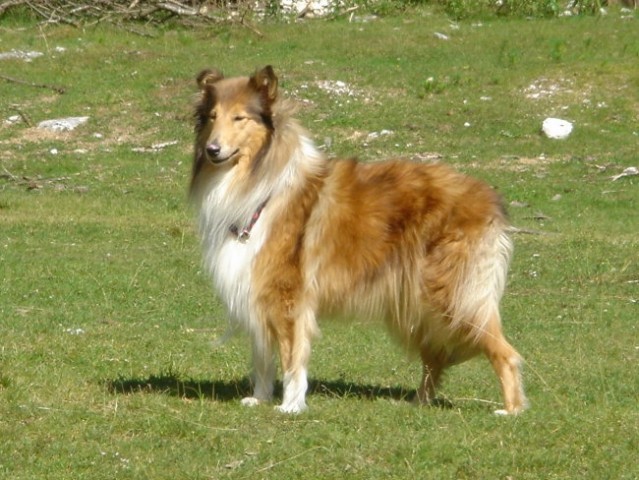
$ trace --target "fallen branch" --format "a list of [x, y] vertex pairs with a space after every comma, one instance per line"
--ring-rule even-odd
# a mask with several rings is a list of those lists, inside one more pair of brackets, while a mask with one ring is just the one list
[[27, 0], [10, 0], [12, 1], [7, 1], [1, 4], [0, 5], [0, 17], [8, 8], [23, 5], [27, 3]]
[[11, 181], [16, 181], [20, 178], [13, 174], [9, 171], [3, 165], [3, 169], [5, 173], [1, 174], [0, 175], [0, 179], [5, 179]]
[[[69, 24], [81, 28], [101, 23], [109, 23], [121, 28], [127, 29], [126, 22], [142, 22], [146, 25], [160, 25], [169, 20], [190, 26], [215, 24], [222, 25], [234, 24], [246, 28], [262, 38], [263, 34], [245, 18], [247, 13], [255, 11], [254, 5], [246, 0], [236, 2], [209, 2], [189, 0], [105, 0], [88, 2], [88, 0], [0, 0], [0, 18], [10, 10], [16, 8], [27, 8], [46, 24], [59, 23]], [[133, 33], [141, 34], [134, 29]]]
[[159, 2], [158, 5], [159, 8], [164, 9], [178, 15], [195, 16], [199, 14], [199, 11], [191, 7], [172, 1], [167, 1], [165, 2]]
[[13, 110], [16, 111], [24, 123], [29, 127], [33, 127], [34, 125], [29, 115], [21, 109], [20, 105], [14, 104], [13, 104], [9, 107]]
[[0, 79], [10, 82], [28, 86], [36, 88], [40, 88], [52, 90], [59, 94], [64, 94], [66, 90], [64, 87], [46, 84], [36, 83], [23, 80], [1, 74], [0, 75]]
[[27, 0], [10, 0], [0, 3], [0, 15], [14, 7], [27, 8], [47, 23], [67, 23], [79, 27], [96, 21], [100, 22], [106, 19], [116, 24], [123, 20], [143, 21], [158, 24], [166, 20], [168, 12], [171, 16], [194, 18], [207, 22], [214, 21], [218, 22], [223, 20], [215, 18], [209, 14], [207, 8], [187, 5], [176, 0], [147, 0], [143, 2], [127, 0], [103, 0], [99, 2], [84, 0], [41, 0], [37, 1]]
[[245, 19], [246, 12], [240, 18], [239, 24], [244, 27], [247, 28], [257, 35], [258, 36], [263, 38], [264, 34], [251, 24], [247, 21]]
[[[17, 176], [13, 174], [4, 167], [3, 166], [4, 173], [0, 173], [0, 180], [4, 180], [11, 184], [19, 186], [25, 186], [27, 190], [37, 190], [41, 189], [45, 186], [53, 186], [62, 185], [72, 179], [67, 176], [46, 178], [40, 177]], [[2, 186], [2, 190], [4, 190], [4, 186]]]

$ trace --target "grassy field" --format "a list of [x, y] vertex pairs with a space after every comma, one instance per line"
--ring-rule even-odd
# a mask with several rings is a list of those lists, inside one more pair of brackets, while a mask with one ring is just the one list
[[[0, 24], [0, 52], [38, 51], [38, 59], [0, 59], [2, 77], [65, 88], [65, 94], [0, 78], [0, 478], [23, 479], [409, 478], [494, 479], [639, 479], [639, 373], [639, 176], [612, 177], [639, 163], [638, 16], [611, 11], [605, 16], [536, 20], [491, 18], [453, 23], [441, 13], [424, 8], [366, 23], [338, 21], [259, 25], [263, 38], [243, 27], [152, 30], [153, 39], [110, 27], [79, 29], [6, 20]], [[516, 253], [503, 306], [506, 333], [525, 358], [524, 379], [532, 409], [517, 418], [497, 418], [490, 413], [500, 400], [497, 381], [483, 358], [451, 369], [441, 393], [449, 408], [414, 408], [410, 403], [421, 368], [390, 343], [381, 326], [360, 321], [324, 324], [313, 352], [308, 413], [293, 417], [282, 416], [267, 406], [245, 410], [238, 401], [248, 388], [248, 348], [242, 335], [215, 349], [210, 343], [226, 329], [225, 315], [202, 271], [193, 215], [186, 200], [192, 138], [191, 109], [196, 91], [193, 77], [204, 67], [216, 66], [229, 74], [244, 74], [268, 63], [275, 65], [283, 91], [301, 101], [300, 117], [331, 155], [357, 155], [366, 160], [395, 155], [447, 162], [494, 185], [506, 198], [514, 225], [530, 233], [515, 234]], [[72, 132], [48, 133], [35, 127], [39, 121], [70, 116], [89, 116], [89, 121]], [[561, 142], [540, 135], [542, 119], [553, 116], [574, 122], [573, 134]]]

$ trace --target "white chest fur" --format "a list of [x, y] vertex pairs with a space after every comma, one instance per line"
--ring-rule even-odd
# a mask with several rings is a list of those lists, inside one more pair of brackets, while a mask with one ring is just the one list
[[236, 236], [229, 232], [216, 251], [209, 251], [206, 256], [209, 268], [219, 295], [226, 305], [231, 320], [238, 322], [245, 328], [250, 329], [251, 307], [250, 296], [251, 290], [253, 262], [263, 243], [265, 233], [259, 221], [252, 230], [250, 238], [245, 241], [239, 241]]
[[[212, 277], [221, 300], [226, 304], [230, 319], [250, 331], [255, 316], [252, 310], [251, 299], [252, 272], [254, 260], [267, 238], [270, 223], [276, 214], [278, 199], [285, 199], [288, 192], [302, 187], [307, 174], [322, 170], [324, 159], [307, 137], [296, 133], [294, 137], [297, 147], [293, 149], [285, 168], [269, 180], [264, 179], [257, 183], [250, 189], [250, 193], [237, 194], [233, 170], [221, 175], [204, 189], [199, 215], [204, 254], [204, 263]], [[240, 230], [246, 226], [257, 211], [259, 218], [251, 226], [250, 239], [241, 242], [231, 231], [232, 225]], [[268, 198], [268, 205], [261, 209]]]
[[266, 237], [269, 213], [268, 206], [263, 209], [258, 220], [251, 228], [250, 238], [242, 241], [231, 230], [233, 225], [241, 230], [248, 222], [266, 196], [264, 192], [257, 191], [248, 198], [238, 201], [224, 188], [224, 181], [210, 190], [204, 198], [200, 209], [199, 222], [205, 265], [213, 280], [218, 294], [227, 307], [229, 316], [231, 320], [250, 330], [251, 325], [251, 303], [250, 299], [252, 270], [254, 259], [262, 246]]

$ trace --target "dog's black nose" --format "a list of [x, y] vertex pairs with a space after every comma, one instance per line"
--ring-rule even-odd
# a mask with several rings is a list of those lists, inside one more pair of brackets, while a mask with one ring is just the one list
[[212, 157], [218, 157], [221, 151], [221, 147], [219, 145], [212, 143], [214, 144], [211, 144], [207, 145], [206, 150], [207, 154]]

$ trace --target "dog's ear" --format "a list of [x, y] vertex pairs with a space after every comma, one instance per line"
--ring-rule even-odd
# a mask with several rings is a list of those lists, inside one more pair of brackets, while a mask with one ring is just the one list
[[255, 73], [250, 79], [251, 86], [258, 92], [262, 94], [265, 99], [271, 104], [277, 99], [278, 80], [271, 65], [268, 65]]
[[224, 75], [219, 71], [215, 69], [207, 69], [200, 72], [196, 78], [197, 83], [200, 89], [204, 89], [208, 86], [213, 84], [224, 78]]

